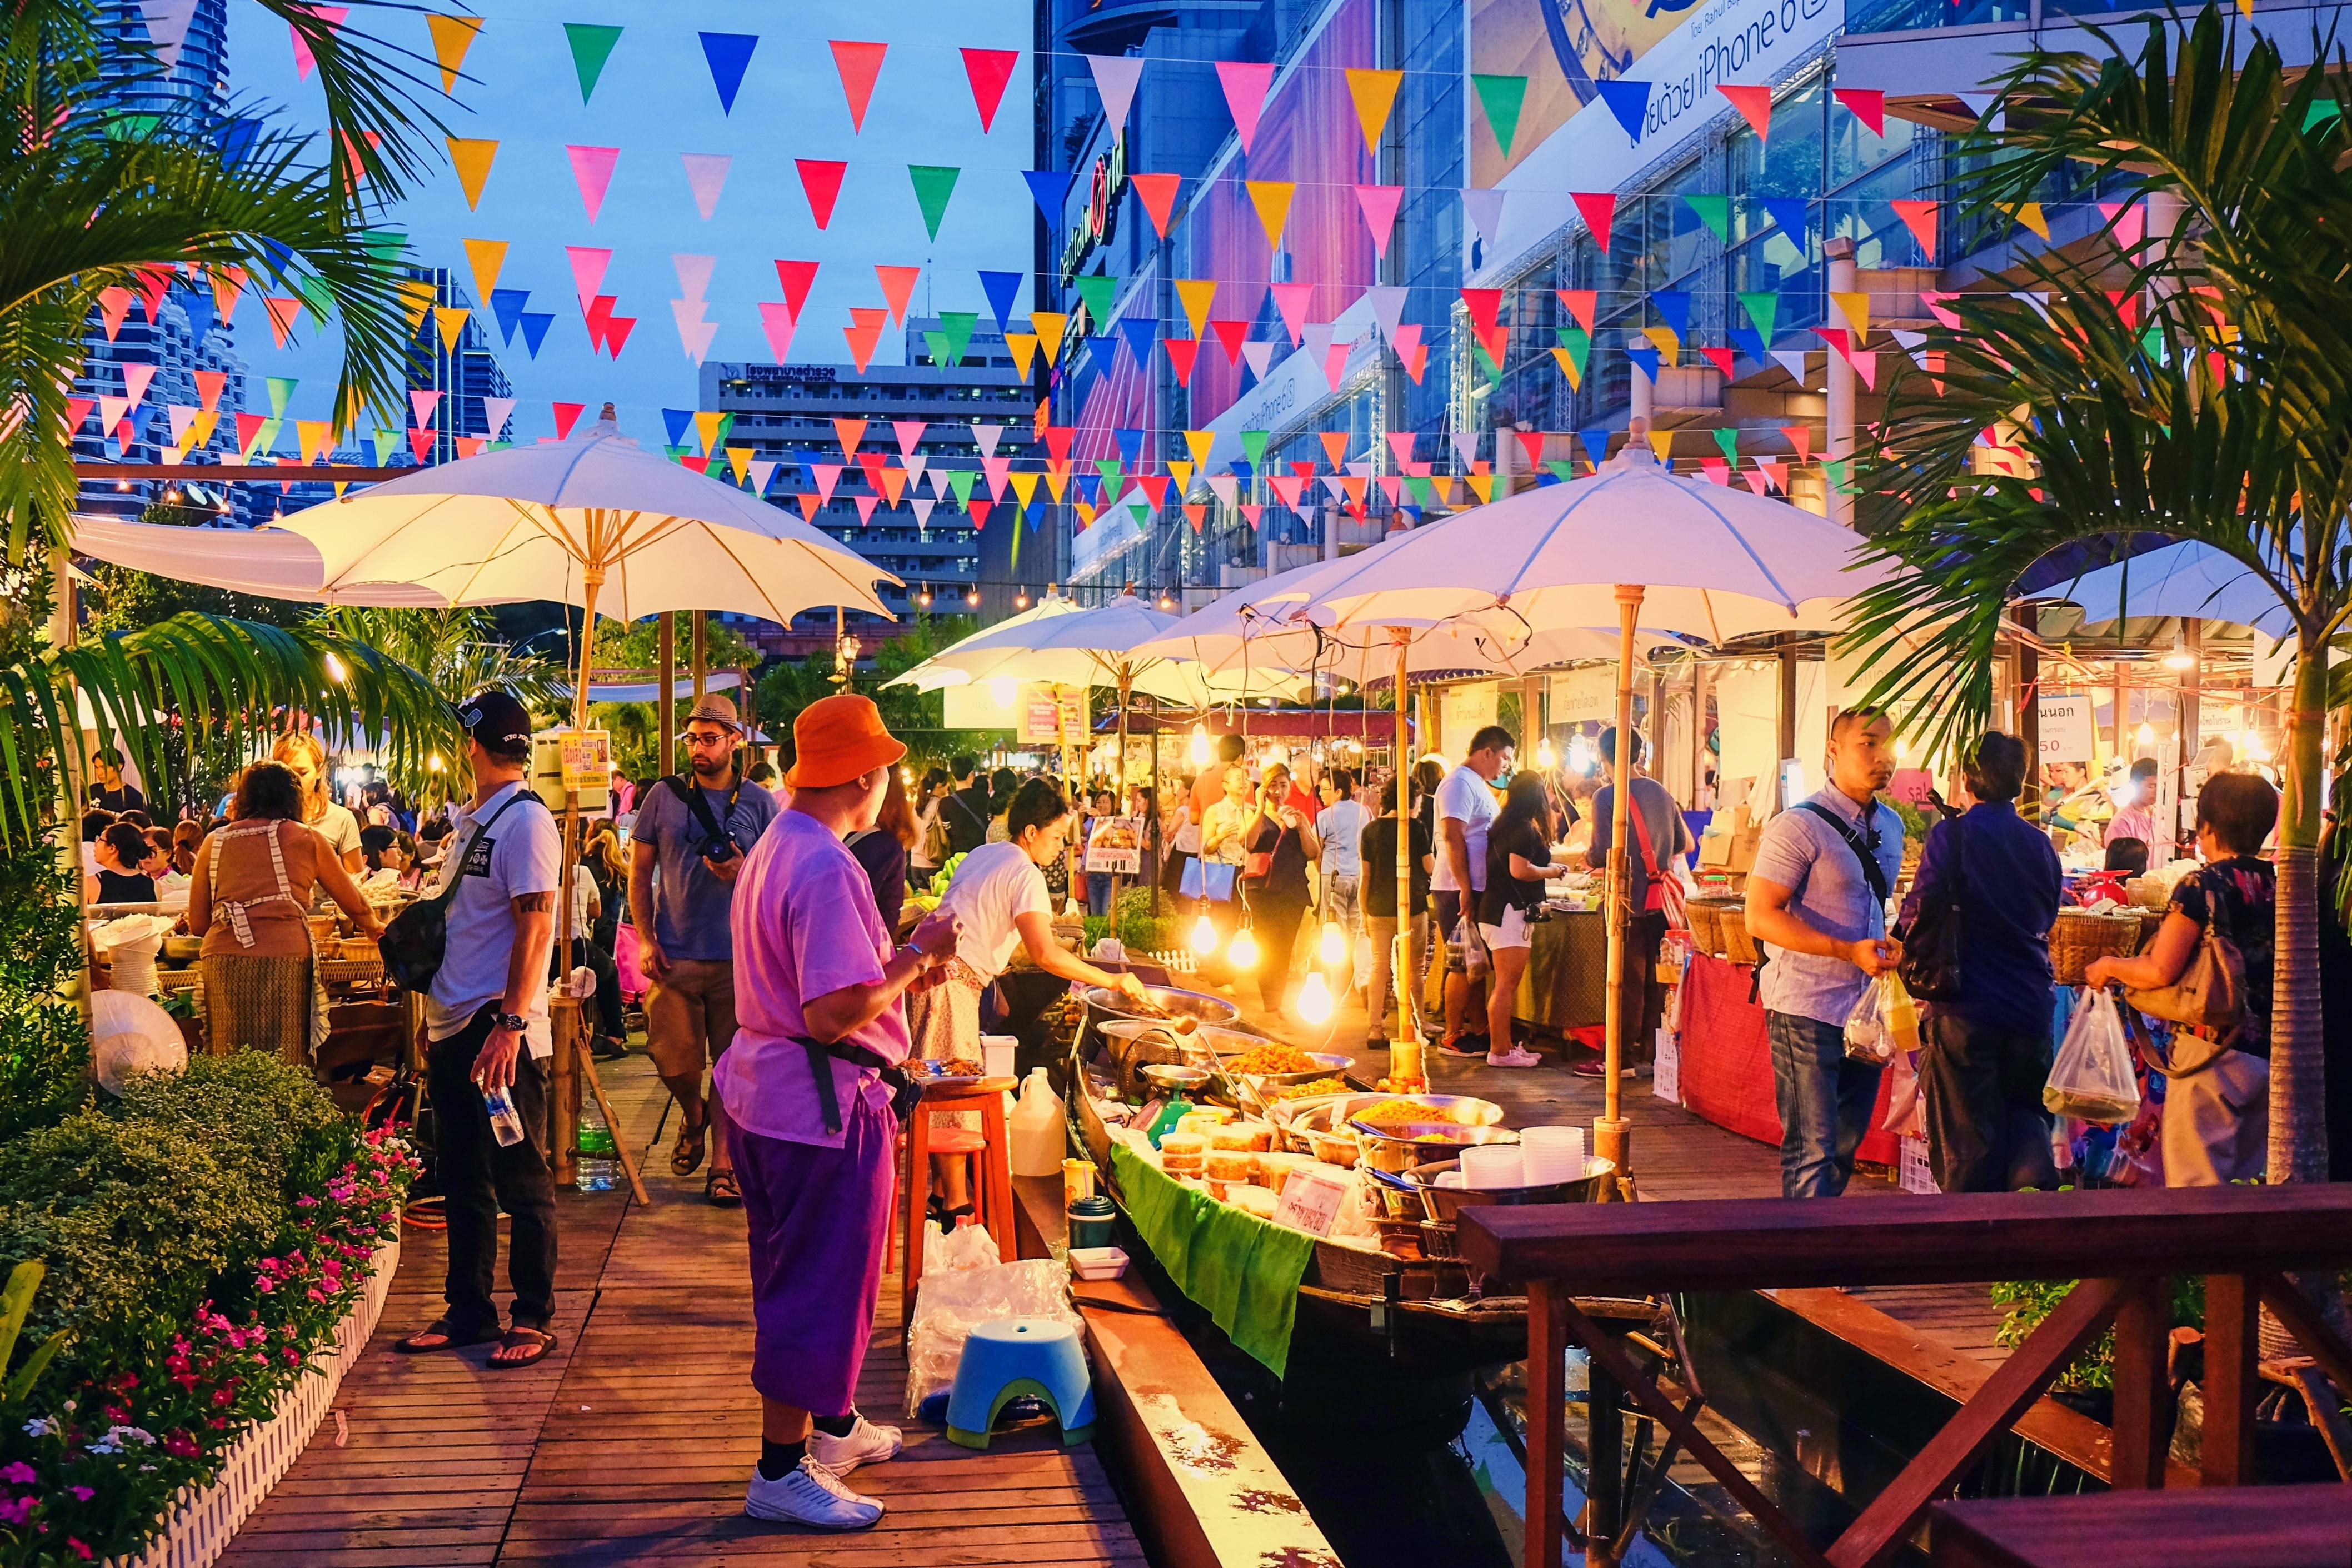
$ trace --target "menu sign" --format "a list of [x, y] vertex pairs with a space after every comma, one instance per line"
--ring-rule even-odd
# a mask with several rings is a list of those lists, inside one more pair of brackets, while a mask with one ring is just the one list
[[1041, 683], [1023, 686], [1018, 705], [1020, 742], [1055, 746], [1083, 744], [1087, 726], [1087, 691], [1083, 688], [1064, 688]]

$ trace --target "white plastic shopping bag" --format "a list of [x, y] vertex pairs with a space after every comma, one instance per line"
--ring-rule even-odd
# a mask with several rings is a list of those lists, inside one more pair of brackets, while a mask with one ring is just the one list
[[2131, 1121], [2141, 1102], [2128, 1046], [2115, 1001], [2105, 990], [2088, 992], [2074, 1011], [2042, 1092], [2043, 1106], [2052, 1112], [2106, 1126]]
[[1844, 1026], [1845, 1056], [1868, 1063], [1884, 1065], [1893, 1058], [1893, 1041], [1886, 1024], [1887, 982], [1884, 976], [1874, 977], [1850, 1014]]

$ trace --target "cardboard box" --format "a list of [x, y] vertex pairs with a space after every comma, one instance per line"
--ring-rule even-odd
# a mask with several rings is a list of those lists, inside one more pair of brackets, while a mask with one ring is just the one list
[[1731, 809], [1727, 826], [1712, 824], [1699, 842], [1699, 866], [1702, 870], [1742, 876], [1752, 868], [1761, 831], [1760, 826], [1750, 824], [1748, 808], [1743, 805]]

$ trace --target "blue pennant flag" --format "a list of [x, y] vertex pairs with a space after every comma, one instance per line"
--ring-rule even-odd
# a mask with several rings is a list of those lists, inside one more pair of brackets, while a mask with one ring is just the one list
[[1099, 370], [1108, 366], [1114, 360], [1120, 339], [1114, 335], [1097, 334], [1087, 336], [1085, 341], [1095, 358], [1092, 368]]
[[518, 319], [530, 354], [534, 360], [554, 319], [553, 312], [524, 312]]
[[1601, 81], [1596, 84], [1607, 106], [1635, 144], [1641, 141], [1653, 85], [1649, 82], [1619, 79]]
[[1627, 346], [1625, 351], [1628, 360], [1643, 373], [1654, 384], [1660, 366], [1659, 352], [1654, 345], [1644, 343]]
[[489, 303], [500, 330], [503, 342], [508, 346], [511, 346], [515, 331], [520, 322], [523, 308], [529, 297], [529, 289], [495, 289], [490, 291]]
[[1406, 503], [1400, 506], [1399, 510], [1410, 520], [1410, 526], [1419, 526], [1423, 516], [1423, 509], [1417, 504]]
[[1801, 197], [1767, 197], [1761, 199], [1761, 204], [1775, 221], [1801, 248], [1806, 245], [1809, 225], [1809, 200]]
[[694, 427], [695, 410], [664, 407], [661, 412], [665, 422], [669, 444], [675, 447], [685, 443], [688, 433]]
[[757, 35], [724, 33], [704, 31], [698, 34], [724, 113], [730, 113], [750, 59], [760, 40]]
[[1158, 322], [1150, 319], [1126, 317], [1119, 320], [1118, 326], [1129, 346], [1139, 365], [1149, 367], [1152, 348], [1158, 336]]
[[1255, 476], [1255, 470], [1246, 458], [1234, 458], [1229, 464], [1229, 468], [1244, 486], [1254, 482]]
[[1596, 467], [1606, 460], [1609, 455], [1611, 430], [1607, 426], [1596, 426], [1582, 429], [1578, 435], [1587, 448], [1592, 462]]
[[1001, 333], [1009, 331], [1009, 321], [1024, 275], [1020, 272], [981, 270], [979, 277]]
[[1025, 516], [1033, 533], [1038, 530], [1042, 523], [1045, 515], [1047, 503], [1044, 498], [1034, 499], [1025, 510]]
[[230, 169], [237, 168], [254, 147], [263, 122], [257, 117], [237, 117], [223, 121], [216, 133], [216, 141], [222, 163]]
[[1118, 427], [1115, 433], [1123, 464], [1130, 469], [1139, 462], [1145, 433], [1140, 427]]
[[1759, 362], [1768, 357], [1768, 347], [1761, 336], [1753, 327], [1733, 327], [1728, 333], [1734, 345]]
[[1050, 225], [1059, 225], [1062, 217], [1061, 208], [1071, 177], [1068, 172], [1040, 170], [1023, 171], [1034, 199], [1041, 213]]
[[1648, 296], [1649, 303], [1664, 320], [1664, 324], [1680, 339], [1689, 336], [1689, 320], [1691, 295], [1686, 290], [1654, 290]]

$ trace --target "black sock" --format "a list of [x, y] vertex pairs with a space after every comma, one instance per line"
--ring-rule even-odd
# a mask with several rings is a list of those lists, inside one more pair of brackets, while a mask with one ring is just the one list
[[758, 1468], [761, 1478], [773, 1481], [781, 1479], [799, 1467], [807, 1451], [805, 1442], [784, 1443], [763, 1438]]
[[854, 1429], [857, 1419], [857, 1414], [854, 1408], [850, 1412], [835, 1417], [813, 1417], [813, 1426], [816, 1430], [836, 1438], [847, 1437]]

